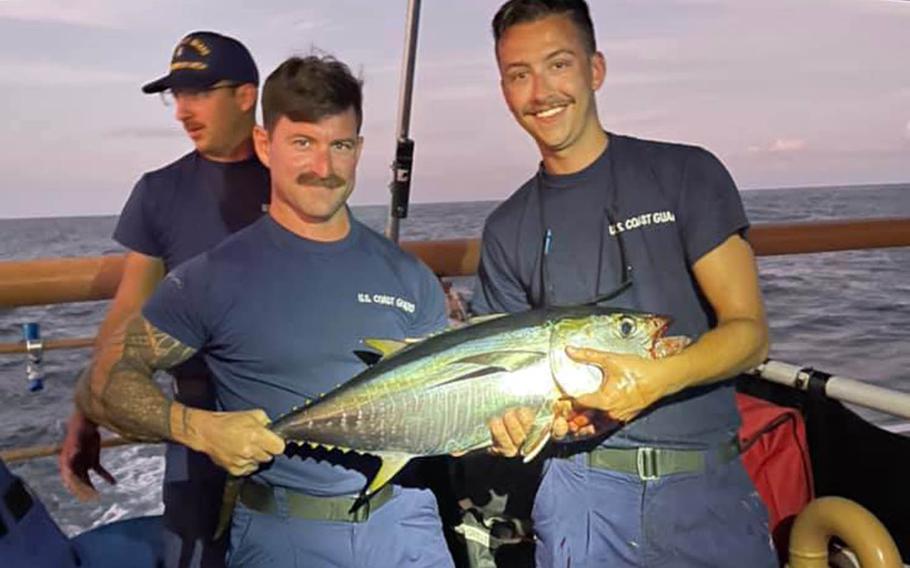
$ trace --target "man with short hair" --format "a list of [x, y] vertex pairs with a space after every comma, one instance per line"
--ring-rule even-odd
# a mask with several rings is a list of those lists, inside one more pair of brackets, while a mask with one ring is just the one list
[[[263, 90], [263, 127], [255, 127], [255, 151], [270, 170], [272, 198], [269, 215], [172, 272], [117, 342], [107, 345], [93, 370], [90, 384], [82, 383], [80, 406], [99, 420], [134, 437], [168, 439], [205, 453], [234, 475], [245, 475], [233, 515], [229, 561], [230, 566], [451, 566], [434, 496], [429, 490], [388, 484], [352, 514], [352, 506], [378, 464], [364, 455], [289, 447], [267, 427], [269, 422], [317, 398], [364, 370], [358, 354], [365, 338], [405, 339], [425, 336], [444, 329], [447, 323], [442, 290], [430, 269], [352, 217], [345, 203], [353, 190], [361, 147], [362, 87], [344, 64], [326, 55], [287, 59], [268, 77]], [[219, 412], [211, 412], [167, 399], [151, 379], [153, 371], [172, 367], [200, 352], [213, 372]]]
[[[536, 559], [538, 566], [777, 566], [764, 507], [737, 455], [736, 436], [740, 421], [731, 378], [763, 361], [768, 351], [768, 334], [752, 249], [743, 237], [749, 225], [733, 181], [715, 156], [698, 147], [642, 140], [605, 131], [598, 117], [595, 95], [606, 75], [605, 59], [597, 49], [590, 14], [584, 0], [512, 0], [502, 5], [492, 22], [503, 97], [516, 120], [537, 143], [543, 161], [537, 173], [492, 213], [485, 224], [478, 284], [472, 301], [475, 312], [515, 312], [543, 306], [597, 303], [673, 316], [670, 334], [689, 336], [694, 342], [676, 355], [657, 360], [569, 348], [570, 357], [601, 369], [604, 379], [601, 389], [574, 402], [580, 413], [572, 423], [558, 417], [552, 426], [555, 437], [594, 435], [589, 419], [614, 424], [583, 444], [566, 444], [548, 461], [534, 502], [533, 519], [537, 537]], [[500, 454], [515, 455], [530, 422], [518, 411], [490, 424]]]
[[[168, 75], [143, 86], [144, 93], [159, 93], [174, 107], [175, 115], [193, 143], [194, 150], [161, 169], [145, 173], [135, 186], [121, 214], [113, 238], [128, 249], [122, 279], [96, 339], [95, 358], [119, 327], [139, 311], [166, 273], [184, 261], [214, 246], [227, 236], [261, 217], [269, 201], [268, 172], [254, 154], [252, 138], [258, 87], [258, 70], [248, 50], [236, 39], [208, 31], [195, 31], [182, 39], [173, 52]], [[225, 473], [205, 455], [175, 444], [168, 444], [163, 492], [166, 566], [222, 567], [226, 545], [223, 539], [213, 541]], [[98, 497], [88, 474], [92, 469], [111, 484], [115, 479], [100, 465], [98, 428], [77, 409], [70, 419], [59, 465], [65, 485], [82, 500]], [[170, 370], [176, 381], [176, 400], [201, 408], [215, 409], [209, 370], [197, 356]]]

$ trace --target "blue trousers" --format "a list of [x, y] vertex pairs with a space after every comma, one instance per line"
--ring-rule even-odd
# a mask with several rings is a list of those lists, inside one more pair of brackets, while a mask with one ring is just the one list
[[220, 475], [197, 475], [190, 481], [175, 481], [165, 480], [163, 491], [164, 510], [161, 535], [165, 568], [224, 568], [224, 560], [227, 549], [227, 538], [223, 536], [215, 541], [214, 537], [223, 496], [224, 474]]
[[[227, 537], [214, 538], [222, 502], [226, 471], [214, 464], [208, 456], [175, 443], [168, 443], [166, 447], [166, 466], [163, 493], [164, 510], [162, 532], [162, 539], [164, 562], [163, 568], [224, 568], [224, 560], [227, 548]], [[216, 410], [213, 387], [214, 381], [196, 362], [190, 364], [188, 368], [175, 373], [175, 398], [184, 404], [207, 410]]]
[[366, 522], [358, 523], [308, 520], [289, 516], [260, 513], [249, 509], [238, 503], [233, 515], [227, 564], [231, 567], [255, 568], [267, 566], [305, 568], [318, 567], [371, 568], [400, 567], [445, 568], [454, 566], [442, 532], [442, 527], [434, 495], [430, 491], [396, 487], [394, 497], [372, 513]]
[[532, 516], [538, 539], [535, 554], [537, 567], [674, 567], [764, 568], [779, 566], [769, 533], [767, 511], [739, 459], [712, 466], [704, 473], [672, 475], [644, 482], [636, 475], [588, 467], [585, 453], [569, 459], [550, 459], [545, 468], [545, 474], [535, 500]]

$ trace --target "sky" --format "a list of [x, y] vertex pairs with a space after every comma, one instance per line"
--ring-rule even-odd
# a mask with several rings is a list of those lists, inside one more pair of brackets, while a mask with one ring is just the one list
[[[589, 0], [599, 47], [607, 56], [608, 76], [597, 98], [601, 119], [608, 131], [701, 145], [718, 154], [742, 189], [909, 182], [910, 174], [910, 0]], [[166, 73], [172, 48], [184, 34], [206, 28], [237, 37], [250, 48], [264, 77], [287, 56], [324, 50], [349, 64], [365, 80], [365, 145], [352, 204], [388, 203], [389, 166], [394, 153], [407, 1], [403, 0], [161, 0], [137, 2], [118, 0], [0, 0], [0, 105], [5, 117], [0, 135], [0, 218], [117, 214], [141, 173], [168, 164], [192, 148], [184, 132], [157, 96], [142, 95], [139, 86]], [[489, 23], [500, 2], [475, 0], [423, 0], [410, 135], [416, 142], [412, 203], [503, 199], [534, 173], [539, 159], [535, 145], [510, 116], [500, 94]]]

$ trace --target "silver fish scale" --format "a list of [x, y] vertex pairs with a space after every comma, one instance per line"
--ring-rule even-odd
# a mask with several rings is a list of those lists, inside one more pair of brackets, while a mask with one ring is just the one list
[[[365, 451], [398, 451], [415, 455], [431, 455], [463, 451], [490, 443], [490, 434], [486, 424], [489, 419], [517, 406], [541, 407], [556, 391], [550, 374], [547, 353], [552, 325], [535, 328], [525, 328], [463, 343], [456, 348], [397, 367], [356, 389], [335, 391], [309, 407], [298, 411], [293, 422], [282, 425], [280, 433], [293, 440]], [[459, 378], [489, 368], [483, 364], [459, 361], [490, 353], [508, 351], [535, 352], [540, 354], [539, 362], [515, 372], [494, 372], [481, 378]]]
[[[415, 456], [463, 452], [491, 444], [487, 421], [515, 407], [529, 407], [537, 411], [537, 425], [547, 425], [552, 419], [551, 403], [562, 395], [562, 388], [574, 396], [597, 389], [601, 381], [600, 371], [571, 361], [563, 351], [568, 344], [620, 353], [633, 353], [650, 358], [652, 345], [666, 319], [647, 314], [590, 309], [591, 314], [578, 307], [563, 311], [517, 314], [427, 339], [386, 358], [310, 406], [277, 420], [273, 429], [288, 440], [374, 453], [394, 453]], [[620, 330], [631, 321], [633, 332]]]

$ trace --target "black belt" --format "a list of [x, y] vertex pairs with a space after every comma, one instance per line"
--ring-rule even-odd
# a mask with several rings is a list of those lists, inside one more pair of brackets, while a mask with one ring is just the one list
[[[608, 447], [598, 447], [587, 453], [587, 464], [593, 468], [610, 470], [637, 475], [642, 480], [655, 480], [665, 476], [686, 473], [699, 473], [706, 470], [712, 457], [717, 463], [726, 463], [738, 455], [740, 451], [738, 438], [717, 447], [704, 450], [687, 450], [651, 447], [612, 448]], [[563, 455], [564, 458], [572, 457]]]
[[286, 505], [287, 515], [303, 519], [359, 523], [368, 520], [370, 513], [376, 511], [393, 497], [393, 485], [387, 485], [382, 488], [351, 513], [351, 509], [357, 500], [358, 496], [322, 497], [309, 495], [295, 490], [283, 488], [283, 497], [276, 497], [276, 491], [272, 486], [261, 484], [248, 479], [242, 483], [238, 501], [248, 508], [262, 513], [280, 514], [279, 500], [283, 500]]

